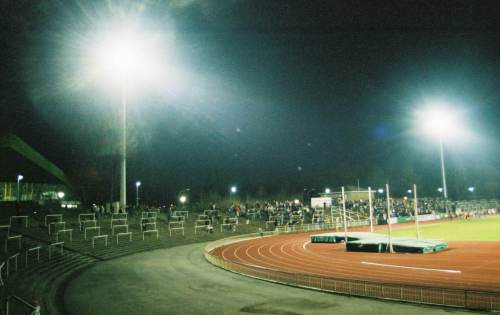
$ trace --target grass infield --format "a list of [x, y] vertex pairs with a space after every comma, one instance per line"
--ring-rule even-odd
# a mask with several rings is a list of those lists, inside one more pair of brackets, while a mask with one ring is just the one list
[[[449, 221], [442, 221], [435, 223], [420, 224], [420, 235], [422, 239], [431, 239], [450, 241], [500, 241], [500, 215], [496, 215], [494, 216], [484, 216], [480, 218], [472, 218], [467, 220], [461, 219], [456, 219]], [[392, 235], [396, 237], [416, 237], [416, 232], [415, 225], [398, 228], [397, 224], [392, 225]], [[380, 230], [377, 232], [387, 234], [387, 230]]]

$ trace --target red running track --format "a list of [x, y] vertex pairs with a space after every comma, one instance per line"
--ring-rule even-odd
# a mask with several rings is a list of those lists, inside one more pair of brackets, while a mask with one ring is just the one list
[[222, 246], [214, 249], [211, 254], [233, 262], [275, 270], [320, 276], [367, 281], [390, 284], [399, 284], [484, 291], [500, 292], [500, 242], [448, 242], [449, 249], [441, 252], [428, 254], [374, 253], [345, 252], [343, 244], [314, 244], [309, 242], [309, 234], [318, 234], [318, 232], [311, 233], [291, 234], [260, 238], [238, 242]]

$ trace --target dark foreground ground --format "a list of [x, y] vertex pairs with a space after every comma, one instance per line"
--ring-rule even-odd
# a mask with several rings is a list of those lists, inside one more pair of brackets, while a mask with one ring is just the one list
[[95, 264], [70, 282], [65, 290], [64, 303], [67, 313], [74, 315], [174, 314], [267, 314], [284, 315], [307, 314], [407, 314], [411, 315], [440, 314], [475, 314], [461, 310], [383, 301], [330, 294], [290, 287], [266, 282], [238, 275], [215, 267], [206, 262], [202, 253], [205, 243], [182, 246], [146, 252]]

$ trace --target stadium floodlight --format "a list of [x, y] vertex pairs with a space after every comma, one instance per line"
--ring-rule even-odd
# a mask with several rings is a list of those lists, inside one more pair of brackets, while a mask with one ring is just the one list
[[326, 188], [325, 191], [326, 194], [330, 194], [331, 192], [330, 188]]
[[[162, 36], [157, 33], [140, 28], [138, 18], [123, 18], [117, 23], [111, 23], [92, 35], [84, 46], [86, 58], [89, 62], [85, 65], [85, 69], [89, 74], [90, 80], [105, 83], [110, 83], [119, 87], [121, 97], [122, 115], [121, 124], [122, 132], [120, 162], [120, 209], [126, 210], [126, 168], [127, 134], [126, 130], [127, 96], [129, 87], [136, 89], [142, 83], [150, 85], [161, 80], [164, 66], [162, 61], [165, 59], [164, 52], [160, 44]], [[110, 22], [118, 20], [110, 18]]]
[[230, 189], [230, 191], [233, 195], [234, 194], [237, 192], [237, 187], [236, 186], [232, 186]]
[[439, 142], [440, 154], [441, 170], [443, 193], [445, 200], [448, 196], [446, 181], [445, 162], [444, 155], [443, 142], [447, 139], [460, 136], [463, 132], [463, 125], [461, 122], [457, 111], [453, 110], [447, 104], [435, 103], [425, 109], [417, 113], [417, 117], [419, 126], [429, 137], [434, 139], [437, 138]]
[[443, 191], [444, 191], [442, 187], [439, 187], [437, 190], [438, 192], [443, 193]]
[[141, 186], [141, 182], [139, 181], [137, 181], [135, 185], [136, 185], [136, 206], [138, 209], [139, 205], [139, 187]]
[[61, 191], [57, 193], [57, 195], [59, 199], [63, 199], [65, 195], [65, 193]]
[[468, 191], [472, 193], [475, 191], [475, 187], [471, 186], [472, 187], [468, 187]]
[[184, 205], [185, 204], [187, 200], [187, 196], [183, 195], [181, 197], [180, 195], [179, 201], [182, 202], [180, 203]]
[[19, 201], [20, 199], [20, 180], [21, 182], [24, 178], [23, 175], [19, 174], [17, 177], [17, 196], [16, 201]]
[[384, 193], [384, 189], [380, 188], [376, 191], [380, 194], [383, 194]]
[[412, 190], [410, 189], [408, 189], [407, 192], [408, 194], [412, 194]]

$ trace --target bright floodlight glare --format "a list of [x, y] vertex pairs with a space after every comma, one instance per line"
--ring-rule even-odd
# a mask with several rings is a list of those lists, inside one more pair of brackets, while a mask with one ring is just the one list
[[326, 188], [325, 191], [326, 194], [330, 194], [331, 192], [330, 188]]
[[472, 186], [468, 188], [469, 193], [470, 192], [474, 192], [475, 188], [476, 187], [472, 187]]
[[381, 188], [380, 188], [376, 191], [380, 194], [383, 194], [384, 192], [385, 191]]
[[412, 192], [412, 190], [410, 189], [406, 191], [409, 193], [407, 194], [411, 194]]
[[183, 204], [187, 201], [187, 197], [185, 195], [181, 195], [183, 196], [180, 196], [179, 201]]
[[125, 81], [129, 82], [158, 80], [161, 73], [161, 69], [165, 58], [163, 46], [162, 48], [159, 35], [146, 30], [142, 30], [137, 27], [132, 27], [123, 22], [123, 25], [114, 25], [114, 28], [108, 29], [101, 33], [95, 34], [89, 44], [88, 51], [88, 57], [90, 61], [89, 69], [94, 77], [108, 78], [122, 82]]
[[232, 186], [230, 189], [231, 193], [236, 193], [237, 191], [237, 187], [236, 186]]
[[299, 199], [295, 199], [294, 202], [297, 206], [300, 202]]
[[139, 181], [136, 182], [136, 187], [137, 187], [141, 186], [141, 182]]
[[463, 132], [463, 126], [460, 122], [457, 112], [444, 105], [437, 104], [426, 109], [418, 113], [418, 122], [421, 129], [427, 134], [432, 137], [441, 139], [454, 136]]
[[18, 182], [19, 181], [23, 180], [24, 177], [22, 177], [24, 176], [19, 174], [17, 177]]
[[65, 194], [64, 192], [58, 192], [57, 194], [60, 199], [64, 198]]
[[443, 192], [443, 188], [441, 187], [440, 187], [436, 190], [441, 193]]

